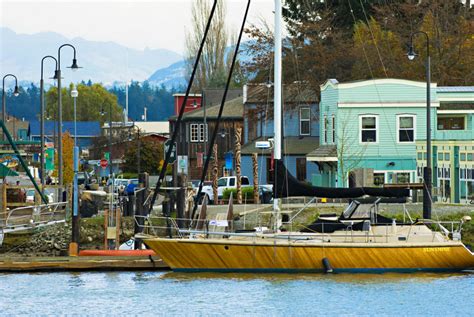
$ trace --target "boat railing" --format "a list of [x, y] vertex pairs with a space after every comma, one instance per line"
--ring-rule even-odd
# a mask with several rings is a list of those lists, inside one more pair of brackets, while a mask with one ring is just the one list
[[[291, 231], [281, 231], [275, 232], [259, 225], [254, 227], [247, 223], [247, 229], [243, 228], [236, 230], [241, 224], [223, 219], [195, 219], [192, 221], [188, 218], [178, 218], [154, 216], [135, 216], [136, 222], [142, 232], [150, 236], [177, 238], [193, 237], [206, 238], [215, 238], [244, 237], [284, 239], [295, 241], [303, 241], [310, 240], [328, 243], [329, 242], [359, 243], [362, 242], [386, 242], [409, 243], [413, 242], [415, 238], [425, 237], [423, 241], [431, 240], [440, 242], [454, 240], [461, 240], [461, 229], [462, 223], [454, 221], [443, 221], [425, 220], [423, 223], [430, 225], [434, 230], [423, 232], [418, 230], [414, 230], [420, 223], [407, 224], [403, 225], [409, 230], [400, 231], [398, 224], [388, 224], [385, 226], [372, 226], [368, 225], [362, 230], [354, 230], [350, 225], [345, 229], [332, 232], [325, 232], [323, 223], [321, 232], [307, 232], [303, 233]], [[437, 235], [439, 231], [445, 238], [440, 240]], [[377, 228], [385, 227], [383, 230], [374, 230]]]

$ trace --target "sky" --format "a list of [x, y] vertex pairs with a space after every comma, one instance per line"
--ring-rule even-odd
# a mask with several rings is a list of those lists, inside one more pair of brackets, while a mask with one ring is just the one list
[[[138, 0], [134, 1], [116, 0], [51, 0], [47, 1], [5, 0], [0, 0], [0, 26], [9, 28], [17, 33], [32, 34], [45, 31], [53, 31], [69, 38], [81, 37], [87, 40], [98, 41], [112, 41], [128, 47], [142, 50], [146, 48], [154, 49], [165, 48], [183, 55], [185, 46], [185, 29], [190, 30], [191, 9], [193, 0]], [[262, 19], [273, 25], [274, 0], [252, 0], [248, 19], [248, 23], [260, 25]], [[247, 1], [243, 0], [226, 0], [228, 26], [237, 33], [240, 27]]]

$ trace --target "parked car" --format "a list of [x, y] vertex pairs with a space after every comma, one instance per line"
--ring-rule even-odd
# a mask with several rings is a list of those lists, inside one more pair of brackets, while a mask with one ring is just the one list
[[[224, 190], [231, 188], [237, 188], [237, 176], [229, 176], [227, 177], [222, 177], [218, 179], [218, 199], [222, 199]], [[259, 194], [261, 202], [265, 203], [269, 203], [271, 200], [273, 188], [272, 185], [259, 185]], [[203, 186], [203, 192], [207, 197], [210, 203], [214, 203], [214, 196], [212, 186], [212, 182], [211, 184]], [[254, 186], [250, 182], [247, 176], [241, 176], [241, 182], [242, 188]]]

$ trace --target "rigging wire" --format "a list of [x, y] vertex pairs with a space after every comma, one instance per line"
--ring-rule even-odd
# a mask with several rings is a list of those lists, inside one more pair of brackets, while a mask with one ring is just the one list
[[[185, 108], [198, 66], [210, 27], [216, 8], [217, 4], [217, 0], [214, 0], [204, 33], [195, 61], [193, 69], [188, 85], [185, 96], [182, 103], [177, 120], [176, 121], [169, 148], [166, 153], [164, 163], [160, 172], [150, 204], [149, 208], [148, 213], [151, 213], [154, 204], [165, 176], [166, 171], [177, 136], [179, 132]], [[202, 181], [201, 183], [200, 189], [202, 189]]]
[[220, 123], [225, 104], [228, 91], [232, 78], [234, 68], [236, 63], [237, 55], [238, 55], [241, 41], [247, 18], [250, 6], [251, 0], [248, 0], [246, 9], [242, 23], [234, 53], [229, 72], [223, 96], [221, 102], [216, 122], [209, 146], [201, 177], [197, 194], [195, 198], [195, 202], [193, 208], [191, 219], [194, 219], [195, 214], [202, 194], [202, 190], [205, 176], [206, 176], [212, 152], [214, 146]]

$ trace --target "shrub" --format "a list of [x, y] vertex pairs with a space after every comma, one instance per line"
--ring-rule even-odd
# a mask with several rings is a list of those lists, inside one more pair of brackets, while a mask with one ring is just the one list
[[[253, 199], [253, 186], [249, 186], [251, 187], [242, 187], [242, 199], [244, 200], [248, 200]], [[224, 190], [223, 195], [223, 199], [229, 199], [231, 192], [235, 200], [237, 196], [237, 189], [235, 188], [228, 188]]]

